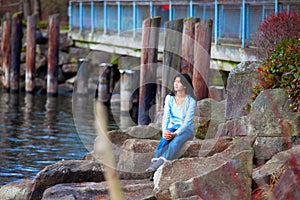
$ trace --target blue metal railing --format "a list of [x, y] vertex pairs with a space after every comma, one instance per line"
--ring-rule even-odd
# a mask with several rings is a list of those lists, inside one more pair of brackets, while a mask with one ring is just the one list
[[132, 36], [136, 37], [136, 30], [142, 27], [142, 23], [145, 18], [157, 15], [162, 16], [162, 28], [166, 21], [187, 17], [200, 17], [202, 21], [211, 18], [214, 22], [213, 36], [214, 38], [214, 44], [218, 44], [219, 39], [224, 38], [241, 39], [241, 48], [246, 47], [246, 41], [254, 38], [257, 27], [264, 19], [269, 14], [285, 9], [290, 10], [292, 3], [281, 3], [277, 0], [266, 0], [262, 1], [248, 0], [242, 0], [240, 3], [236, 2], [213, 0], [203, 2], [198, 0], [180, 1], [171, 0], [163, 1], [152, 1], [138, 0], [128, 1], [116, 0], [118, 1], [103, 0], [85, 1], [74, 0], [69, 2], [69, 7], [68, 11], [69, 19], [70, 31], [74, 30], [95, 32], [96, 31], [102, 31], [103, 34], [114, 33], [120, 35], [122, 31], [132, 31]]

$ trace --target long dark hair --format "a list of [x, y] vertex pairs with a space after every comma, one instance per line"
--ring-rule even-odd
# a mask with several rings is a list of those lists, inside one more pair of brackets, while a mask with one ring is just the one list
[[[175, 81], [175, 79], [179, 77], [181, 82], [186, 88], [186, 94], [187, 94], [194, 98], [195, 99], [194, 91], [193, 87], [192, 80], [188, 74], [184, 73], [180, 73], [176, 75], [175, 76], [173, 81]], [[173, 85], [173, 89], [171, 93], [170, 94], [171, 96], [175, 96], [175, 92], [174, 87]]]

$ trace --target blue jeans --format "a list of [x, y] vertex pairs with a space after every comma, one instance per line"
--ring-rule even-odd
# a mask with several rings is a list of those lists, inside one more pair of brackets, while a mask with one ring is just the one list
[[[168, 160], [171, 160], [176, 158], [176, 155], [184, 144], [186, 142], [189, 140], [192, 140], [194, 136], [192, 132], [185, 132], [177, 136], [170, 140], [166, 140], [166, 139], [162, 137], [158, 146], [156, 149], [156, 153], [155, 156], [156, 158], [163, 157]], [[169, 131], [174, 132], [176, 131], [176, 129], [168, 128]]]

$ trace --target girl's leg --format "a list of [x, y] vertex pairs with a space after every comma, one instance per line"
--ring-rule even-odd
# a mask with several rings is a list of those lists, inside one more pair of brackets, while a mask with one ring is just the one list
[[166, 149], [167, 145], [171, 142], [167, 140], [162, 137], [160, 140], [160, 142], [156, 149], [155, 157], [158, 158], [161, 156]]
[[[166, 151], [167, 147], [171, 140], [167, 140], [162, 137], [160, 140], [160, 142], [157, 148], [156, 149], [155, 157], [158, 158]], [[174, 132], [177, 130], [175, 129], [169, 128], [168, 130], [172, 132]]]
[[193, 133], [189, 133], [187, 132], [182, 134], [181, 134], [174, 137], [167, 147], [167, 148], [163, 153], [161, 156], [168, 160], [171, 160], [175, 158], [176, 156], [176, 155], [184, 144], [186, 142], [189, 140], [192, 140], [194, 136]]

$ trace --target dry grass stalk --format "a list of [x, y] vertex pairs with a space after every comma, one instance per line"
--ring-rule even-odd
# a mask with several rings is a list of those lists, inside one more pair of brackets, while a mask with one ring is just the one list
[[107, 134], [107, 112], [106, 107], [102, 105], [99, 101], [95, 100], [95, 125], [97, 133], [97, 138], [95, 142], [95, 148], [94, 146], [95, 155], [97, 160], [100, 161], [104, 168], [104, 172], [105, 178], [108, 184], [108, 190], [110, 197], [110, 199], [115, 200], [121, 200], [123, 199], [121, 186], [116, 168], [115, 160], [110, 142], [111, 142]]

